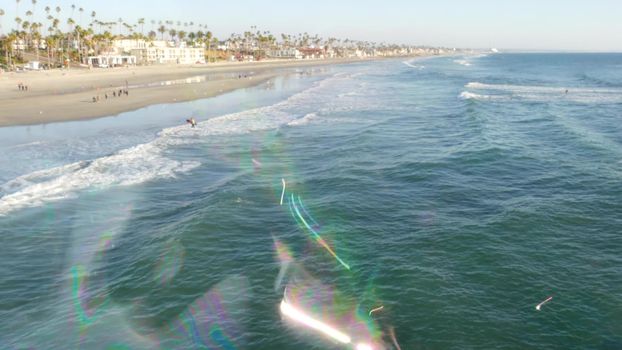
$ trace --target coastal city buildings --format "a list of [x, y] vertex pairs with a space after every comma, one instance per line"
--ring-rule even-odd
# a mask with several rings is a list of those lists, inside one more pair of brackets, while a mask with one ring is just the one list
[[138, 64], [142, 65], [157, 64], [205, 64], [205, 50], [201, 47], [188, 47], [185, 42], [176, 43], [171, 41], [148, 41], [141, 39], [122, 39], [114, 41], [110, 51], [96, 56], [90, 56], [86, 59], [89, 66], [107, 68], [122, 65], [134, 65]]
[[[25, 31], [14, 31], [8, 34], [0, 35], [0, 69], [9, 71], [26, 69], [31, 70], [58, 68], [110, 68], [122, 66], [167, 64], [189, 65], [210, 63], [220, 61], [243, 62], [273, 60], [317, 60], [341, 58], [354, 59], [362, 59], [380, 57], [440, 55], [452, 51], [448, 49], [399, 45], [346, 39], [326, 38], [304, 34], [293, 35], [281, 34], [279, 39], [268, 31], [259, 31], [254, 27], [242, 34], [233, 34], [226, 40], [217, 40], [210, 31], [193, 30], [179, 27], [171, 20], [147, 33], [134, 31], [139, 27], [123, 23], [126, 33], [122, 34], [121, 23], [93, 20], [88, 29], [71, 24], [67, 33], [52, 25], [49, 36], [43, 36], [38, 26]], [[118, 31], [113, 34], [115, 25]]]
[[152, 41], [154, 42], [144, 43], [143, 47], [133, 48], [129, 50], [132, 55], [136, 56], [139, 64], [202, 64], [206, 63], [205, 56], [205, 49], [202, 47], [188, 47], [184, 41], [178, 44], [164, 41]]

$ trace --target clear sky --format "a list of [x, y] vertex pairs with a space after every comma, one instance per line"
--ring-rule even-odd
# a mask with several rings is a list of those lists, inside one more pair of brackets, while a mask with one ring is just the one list
[[[169, 20], [207, 24], [217, 38], [226, 38], [233, 32], [241, 33], [253, 25], [262, 30], [269, 30], [278, 37], [282, 32], [293, 34], [303, 32], [319, 35], [382, 42], [455, 47], [546, 50], [622, 51], [622, 0], [385, 0], [266, 0], [262, 1], [248, 0], [109, 0], [57, 1], [38, 0], [36, 13], [43, 15], [45, 6], [62, 8], [61, 15], [71, 14], [71, 4], [84, 8], [83, 23], [87, 24], [90, 12], [95, 10], [100, 21], [114, 21], [120, 17], [129, 22], [141, 17], [146, 18], [145, 31], [151, 30], [150, 20]], [[7, 13], [2, 19], [3, 31], [14, 26], [15, 0], [0, 0], [0, 7]], [[32, 8], [31, 0], [21, 0], [19, 7], [20, 16]], [[74, 20], [80, 21], [77, 9]]]

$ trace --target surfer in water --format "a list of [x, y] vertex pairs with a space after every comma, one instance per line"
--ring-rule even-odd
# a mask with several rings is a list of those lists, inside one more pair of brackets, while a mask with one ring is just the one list
[[186, 119], [186, 122], [190, 124], [192, 128], [196, 127], [197, 123], [195, 119], [192, 116], [190, 119]]

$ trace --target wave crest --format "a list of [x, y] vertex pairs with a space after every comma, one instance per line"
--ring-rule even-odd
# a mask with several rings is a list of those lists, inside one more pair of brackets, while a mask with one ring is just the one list
[[187, 125], [181, 125], [161, 130], [153, 141], [137, 145], [97, 159], [77, 162], [61, 166], [33, 172], [16, 178], [0, 185], [0, 216], [19, 209], [38, 206], [47, 202], [75, 196], [81, 191], [90, 188], [104, 188], [112, 186], [134, 185], [157, 179], [172, 178], [190, 171], [200, 166], [200, 161], [180, 161], [170, 158], [167, 151], [174, 146], [206, 142], [212, 135], [241, 134], [257, 131], [275, 129], [284, 125], [304, 125], [318, 117], [315, 113], [310, 113], [299, 119], [295, 112], [307, 106], [316, 104], [319, 92], [329, 84], [351, 79], [357, 74], [339, 73], [315, 83], [312, 87], [275, 104], [213, 118], [199, 123], [196, 128], [191, 128]]
[[484, 90], [488, 92], [489, 99], [516, 99], [525, 101], [546, 102], [556, 100], [587, 104], [611, 104], [622, 103], [622, 89], [616, 88], [588, 87], [539, 86], [502, 84], [489, 84], [478, 82], [470, 82], [464, 87], [473, 90]]

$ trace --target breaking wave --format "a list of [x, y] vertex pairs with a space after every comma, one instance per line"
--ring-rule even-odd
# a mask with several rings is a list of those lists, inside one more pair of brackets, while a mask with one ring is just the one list
[[464, 59], [460, 59], [458, 60], [454, 60], [455, 63], [465, 66], [470, 66], [472, 65], [471, 62], [468, 61]]
[[310, 88], [291, 96], [285, 100], [272, 105], [230, 114], [214, 118], [198, 123], [197, 128], [189, 128], [187, 124], [163, 129], [153, 141], [137, 145], [100, 158], [80, 161], [52, 168], [36, 171], [18, 177], [0, 185], [0, 216], [19, 209], [38, 206], [48, 202], [76, 196], [79, 192], [91, 188], [99, 189], [114, 186], [134, 185], [157, 179], [173, 178], [191, 171], [202, 164], [198, 161], [180, 161], [171, 158], [168, 151], [175, 146], [205, 142], [209, 136], [232, 134], [241, 134], [264, 130], [274, 129], [284, 125], [304, 125], [317, 116], [313, 112], [301, 116], [299, 111], [315, 103], [327, 85], [350, 79], [354, 75], [339, 73], [316, 83]]
[[403, 65], [404, 64], [412, 68], [418, 69], [421, 70], [425, 68], [425, 66], [421, 65], [415, 65], [411, 63], [415, 61], [403, 61]]
[[616, 88], [588, 87], [575, 87], [541, 86], [516, 85], [504, 84], [489, 84], [477, 82], [470, 82], [464, 87], [473, 90], [482, 90], [487, 92], [487, 95], [478, 95], [470, 92], [462, 92], [461, 97], [469, 97], [481, 99], [485, 96], [489, 99], [505, 100], [516, 99], [526, 101], [545, 102], [557, 100], [586, 104], [609, 104], [622, 103], [622, 89]]

